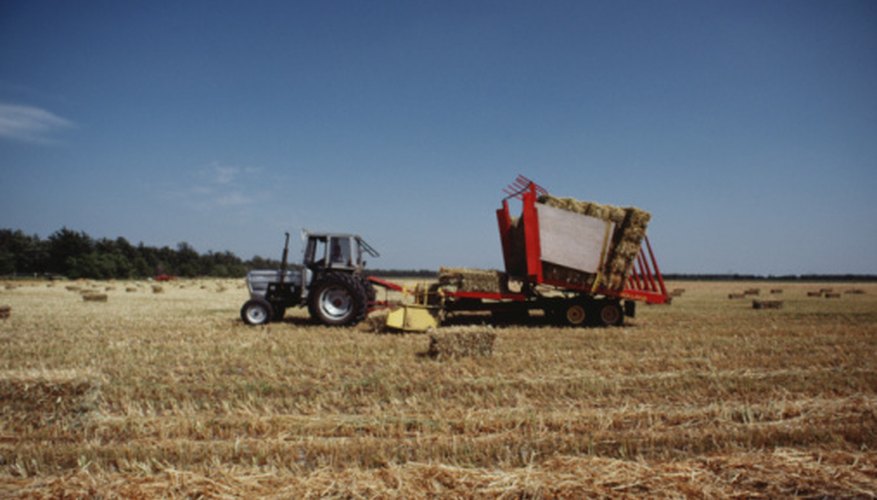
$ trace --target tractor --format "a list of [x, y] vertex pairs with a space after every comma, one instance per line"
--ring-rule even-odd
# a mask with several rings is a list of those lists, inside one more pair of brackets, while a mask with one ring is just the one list
[[334, 233], [315, 233], [303, 231], [302, 238], [305, 243], [303, 263], [288, 269], [289, 233], [286, 234], [280, 270], [253, 270], [246, 275], [250, 298], [241, 308], [241, 319], [249, 325], [261, 325], [273, 321], [281, 321], [287, 308], [296, 306], [307, 307], [311, 318], [323, 324], [331, 326], [345, 326], [357, 324], [366, 317], [370, 304], [374, 303], [376, 294], [373, 284], [362, 274], [366, 263], [363, 259], [364, 254], [379, 258], [379, 253], [358, 235]]

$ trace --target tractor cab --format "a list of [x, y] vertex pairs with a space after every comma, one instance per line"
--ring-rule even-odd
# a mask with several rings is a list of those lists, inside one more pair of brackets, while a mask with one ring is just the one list
[[331, 270], [353, 272], [361, 272], [366, 263], [363, 259], [365, 253], [378, 258], [378, 252], [360, 237], [352, 234], [316, 233], [309, 233], [305, 232], [303, 236], [307, 239], [304, 257], [304, 266], [312, 271], [318, 272]]

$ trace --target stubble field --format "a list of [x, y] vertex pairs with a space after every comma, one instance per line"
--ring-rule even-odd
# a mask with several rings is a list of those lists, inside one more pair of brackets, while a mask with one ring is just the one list
[[[153, 294], [150, 283], [17, 282], [0, 288], [0, 304], [13, 308], [8, 319], [0, 319], [0, 497], [873, 497], [877, 495], [877, 284], [671, 283], [687, 289], [671, 306], [640, 307], [624, 328], [578, 329], [531, 325], [497, 327], [494, 356], [437, 361], [420, 355], [428, 347], [426, 335], [377, 333], [368, 323], [346, 330], [309, 323], [303, 311], [289, 311], [287, 321], [265, 327], [246, 327], [237, 316], [246, 297], [243, 281], [178, 281]], [[762, 298], [781, 298], [785, 306], [777, 310], [753, 310], [752, 298], [728, 299], [728, 294], [757, 286]], [[107, 294], [107, 301], [84, 301], [69, 285]], [[808, 297], [806, 291], [833, 288], [840, 298]], [[783, 288], [782, 294], [766, 297], [770, 288]]]

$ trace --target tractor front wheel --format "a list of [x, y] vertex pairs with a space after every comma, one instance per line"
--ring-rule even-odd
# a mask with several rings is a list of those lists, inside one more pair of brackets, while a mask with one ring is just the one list
[[351, 275], [335, 273], [326, 276], [314, 285], [309, 295], [309, 310], [311, 317], [326, 325], [333, 326], [342, 326], [353, 325], [363, 320], [367, 314], [368, 302], [367, 292], [358, 279]]
[[248, 301], [242, 306], [240, 314], [243, 321], [250, 325], [262, 325], [268, 323], [272, 318], [274, 313], [271, 304], [263, 299], [256, 298]]

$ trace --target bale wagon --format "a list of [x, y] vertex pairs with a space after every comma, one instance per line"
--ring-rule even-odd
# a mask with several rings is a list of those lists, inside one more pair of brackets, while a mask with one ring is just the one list
[[[447, 315], [462, 312], [486, 311], [497, 317], [525, 318], [537, 310], [550, 322], [574, 326], [592, 325], [615, 326], [623, 324], [624, 316], [634, 316], [636, 303], [667, 304], [671, 301], [645, 229], [649, 214], [631, 207], [623, 208], [552, 197], [546, 190], [521, 175], [506, 190], [500, 207], [496, 212], [505, 268], [504, 272], [469, 270], [442, 270], [439, 283], [413, 292], [413, 301], [389, 312], [387, 326], [408, 331], [422, 331], [439, 325]], [[509, 203], [512, 199], [521, 201], [521, 215], [513, 218]], [[391, 283], [383, 282], [375, 285], [402, 290]]]

